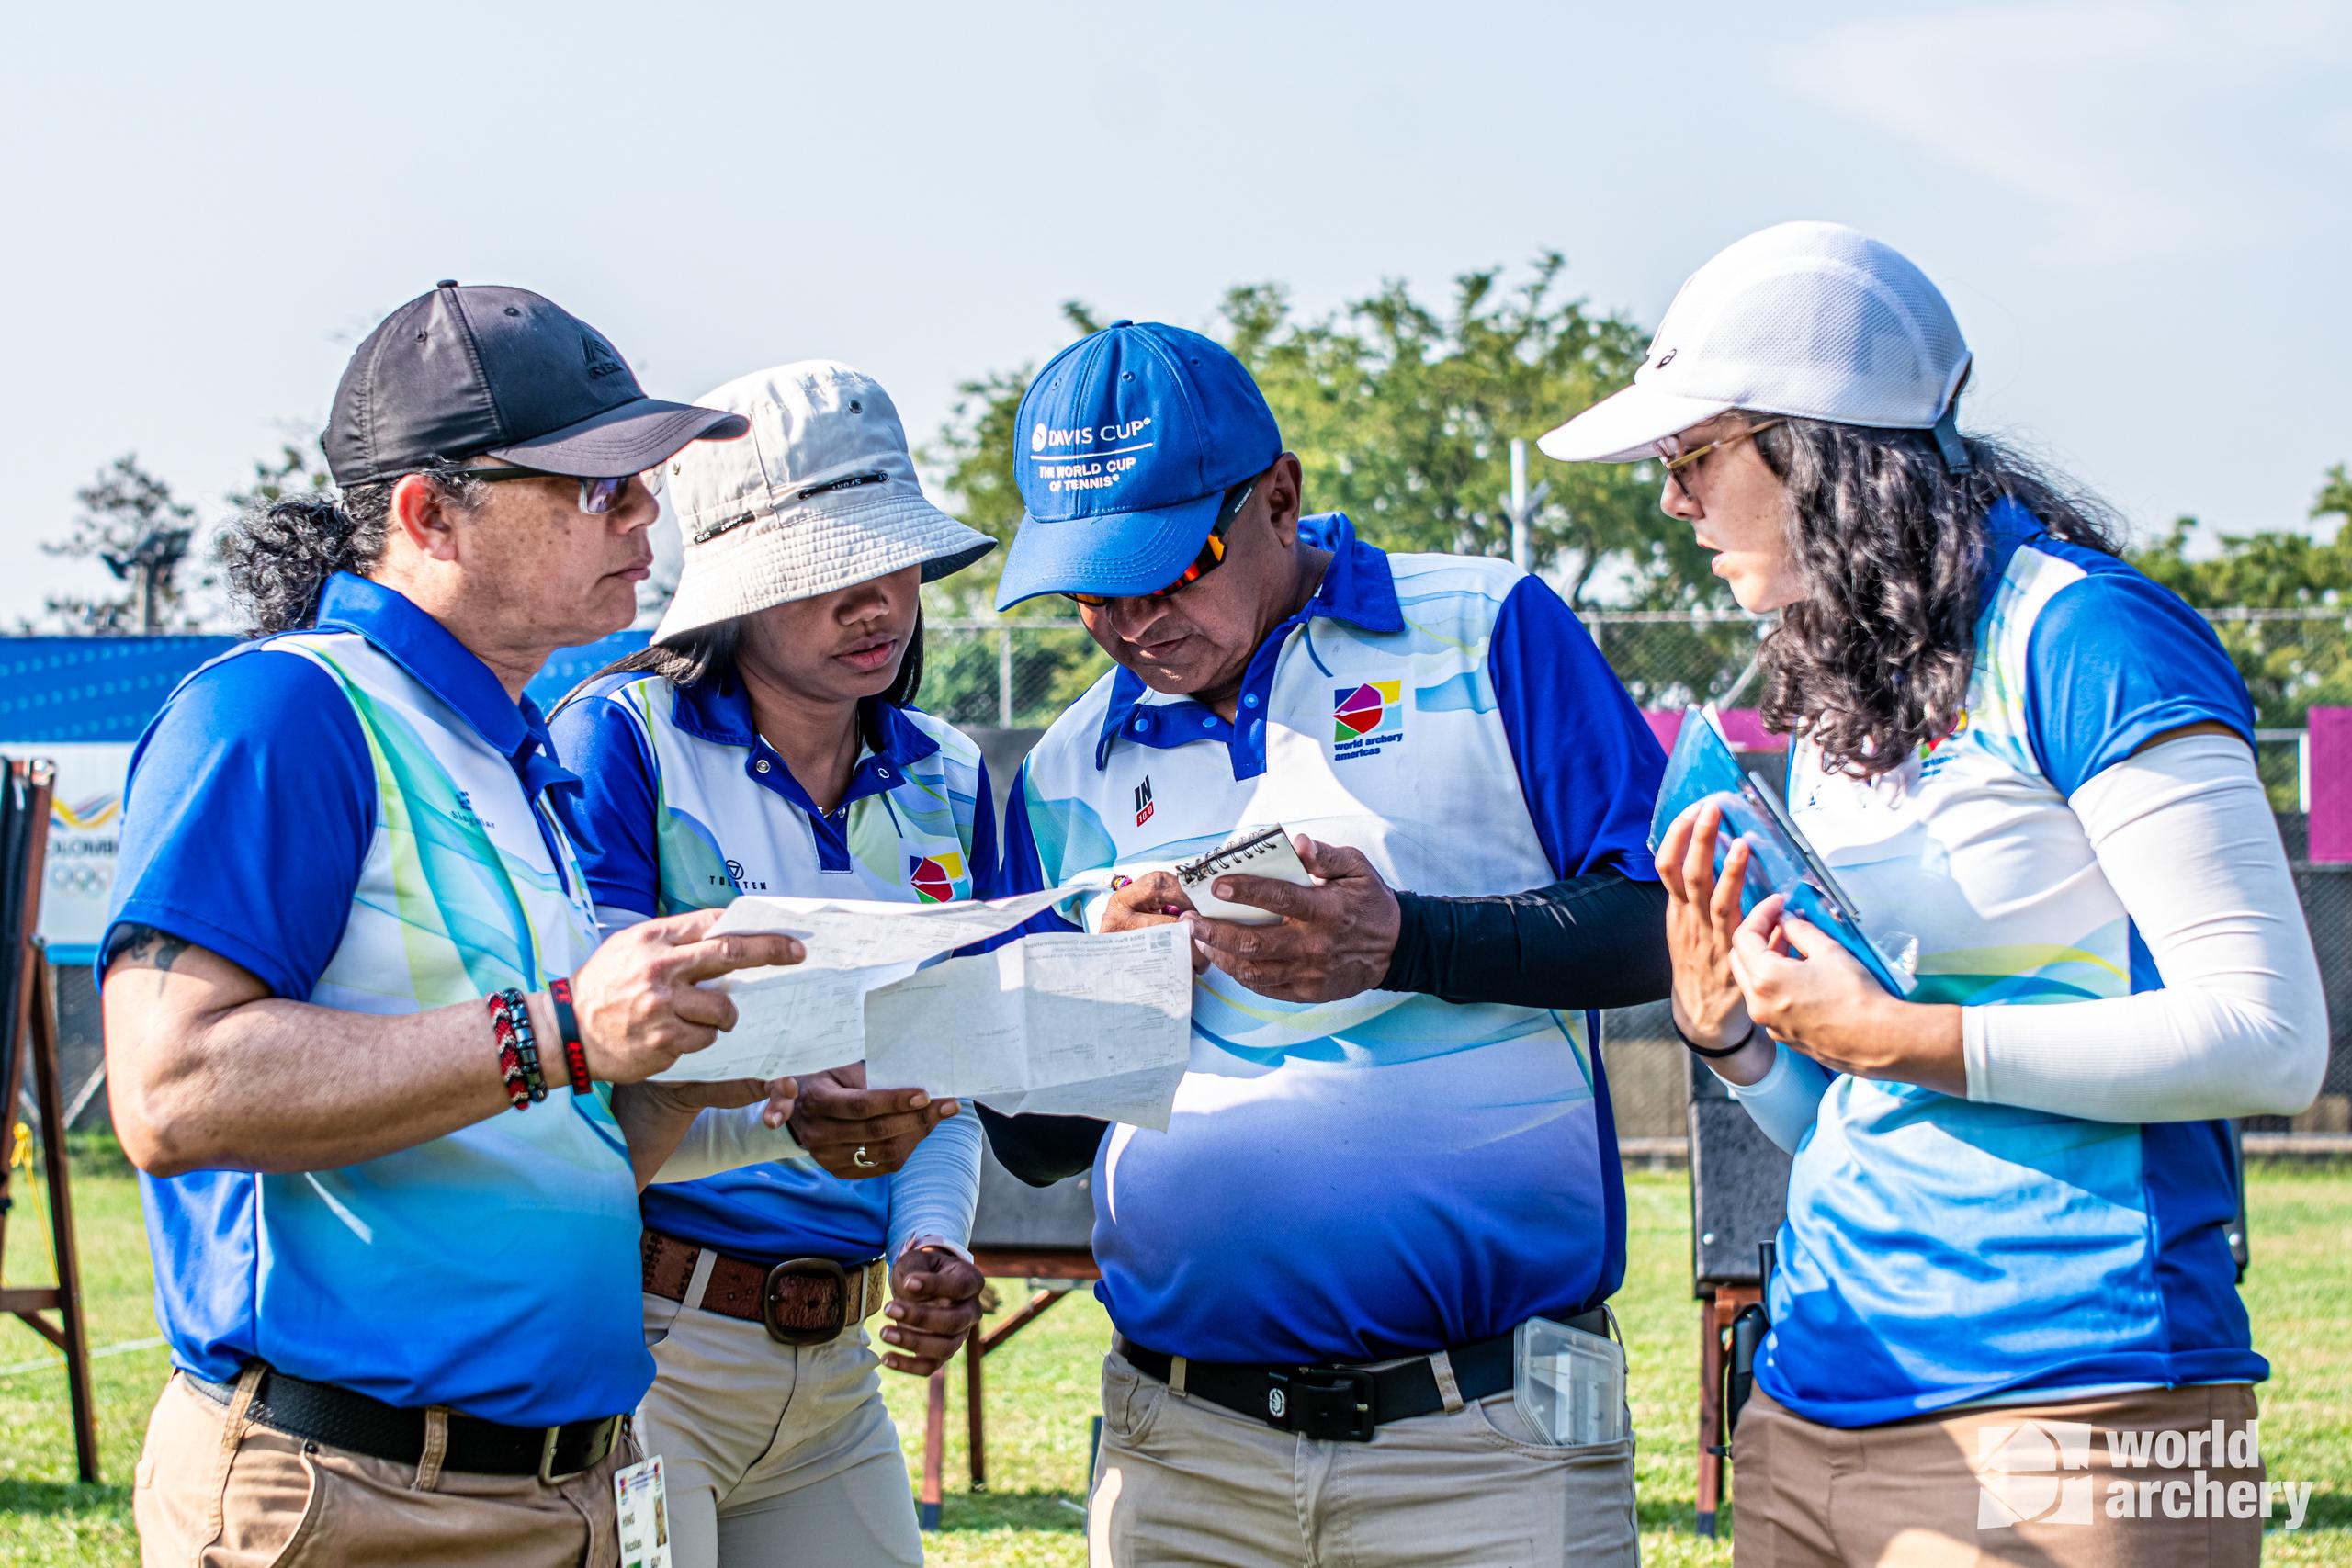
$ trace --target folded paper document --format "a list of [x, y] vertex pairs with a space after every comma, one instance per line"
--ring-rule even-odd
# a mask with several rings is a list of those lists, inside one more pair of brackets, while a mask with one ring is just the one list
[[739, 1021], [709, 1048], [681, 1058], [662, 1078], [688, 1081], [786, 1077], [865, 1061], [869, 1083], [921, 1086], [938, 1095], [985, 1097], [1007, 1111], [1050, 1110], [1162, 1127], [1188, 1057], [1192, 972], [1183, 929], [1171, 924], [1106, 934], [1053, 932], [1031, 936], [985, 954], [931, 963], [957, 949], [1001, 935], [1084, 886], [1067, 886], [1002, 899], [924, 906], [873, 901], [745, 897], [729, 906], [714, 931], [784, 932], [800, 938], [808, 953], [802, 964], [741, 971], [713, 983], [735, 999]]

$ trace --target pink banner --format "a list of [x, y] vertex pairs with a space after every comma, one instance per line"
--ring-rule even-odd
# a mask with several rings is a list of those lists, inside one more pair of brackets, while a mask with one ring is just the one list
[[2352, 863], [2352, 708], [2313, 707], [2308, 711], [2308, 859], [2314, 863]]

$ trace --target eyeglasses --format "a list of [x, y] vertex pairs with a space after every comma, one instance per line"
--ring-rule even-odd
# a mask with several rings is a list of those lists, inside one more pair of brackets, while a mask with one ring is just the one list
[[[606, 514], [617, 504], [634, 475], [612, 478], [578, 478], [578, 504], [580, 512], [592, 515]], [[575, 476], [557, 475], [526, 467], [465, 468], [462, 475], [469, 479], [491, 482], [532, 479], [571, 479]]]
[[1102, 609], [1118, 596], [1153, 600], [1170, 597], [1200, 580], [1223, 561], [1227, 554], [1226, 533], [1252, 493], [1257, 480], [1255, 477], [1228, 489], [1199, 555], [1172, 583], [1147, 593], [1119, 596], [1069, 592], [1064, 595], [1086, 609]]
[[1744, 429], [1687, 451], [1681, 450], [1679, 435], [1664, 436], [1652, 443], [1654, 452], [1663, 462], [1665, 472], [1689, 491], [1688, 477], [1699, 462], [1713, 451], [1750, 437], [1786, 422], [1784, 418], [1771, 418], [1751, 424]]

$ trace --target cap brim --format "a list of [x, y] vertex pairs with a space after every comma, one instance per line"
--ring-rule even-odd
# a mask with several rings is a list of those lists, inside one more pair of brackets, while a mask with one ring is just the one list
[[1637, 381], [1537, 439], [1538, 449], [1554, 459], [1575, 462], [1634, 462], [1655, 457], [1654, 443], [1735, 408], [1734, 402], [1676, 395]]
[[732, 439], [747, 434], [750, 424], [742, 415], [724, 411], [651, 399], [640, 399], [604, 412], [565, 428], [519, 443], [491, 449], [489, 456], [550, 473], [583, 478], [619, 478], [660, 466], [695, 439]]
[[1168, 586], [1192, 565], [1205, 543], [1224, 499], [1222, 491], [1163, 508], [1047, 522], [1024, 514], [1008, 551], [995, 604], [1000, 612], [1030, 598], [1054, 593], [1085, 593], [1111, 597], [1149, 594]]
[[682, 567], [678, 586], [652, 637], [657, 643], [784, 604], [835, 592], [917, 566], [924, 582], [936, 581], [974, 563], [994, 547], [995, 541], [961, 523], [918, 495], [888, 497], [879, 502], [840, 511], [772, 513], [691, 551]]

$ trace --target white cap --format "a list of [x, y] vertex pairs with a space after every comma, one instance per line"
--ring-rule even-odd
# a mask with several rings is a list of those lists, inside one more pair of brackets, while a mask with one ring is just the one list
[[1731, 244], [1690, 276], [1667, 310], [1633, 384], [1543, 436], [1537, 445], [1548, 457], [1569, 461], [1629, 462], [1654, 457], [1653, 443], [1734, 408], [1883, 429], [1937, 429], [1949, 462], [1960, 449], [1949, 417], [1972, 358], [1946, 300], [1920, 270], [1894, 249], [1838, 223], [1802, 221], [1775, 225]]
[[923, 496], [896, 407], [876, 381], [832, 360], [804, 360], [739, 378], [705, 395], [699, 404], [744, 415], [751, 429], [740, 441], [695, 443], [671, 459], [663, 474], [665, 496], [684, 537], [680, 585], [653, 637], [657, 642], [792, 601], [821, 595], [920, 564], [925, 582], [945, 576], [980, 558], [995, 542], [939, 510]]

